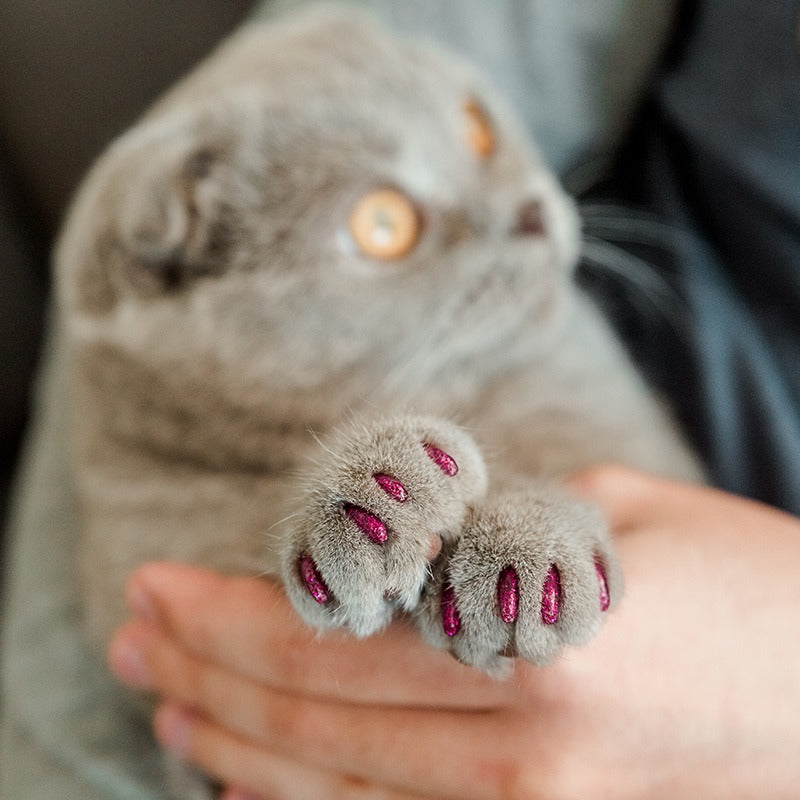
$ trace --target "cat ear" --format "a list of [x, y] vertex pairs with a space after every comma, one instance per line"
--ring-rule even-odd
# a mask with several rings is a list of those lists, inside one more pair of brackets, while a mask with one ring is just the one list
[[60, 293], [66, 305], [90, 316], [110, 312], [124, 295], [154, 297], [186, 288], [199, 277], [224, 273], [231, 264], [234, 220], [231, 199], [244, 192], [236, 184], [230, 149], [222, 143], [182, 130], [152, 135], [149, 130], [133, 130], [109, 150], [92, 170], [75, 198], [55, 252], [56, 275]]
[[190, 148], [180, 145], [176, 148], [155, 148], [126, 168], [126, 182], [122, 185], [116, 216], [116, 230], [111, 232], [128, 261], [128, 277], [136, 288], [145, 291], [173, 291], [184, 287], [200, 276], [220, 274], [228, 267], [232, 235], [232, 215], [230, 203], [226, 202], [229, 191], [225, 177], [225, 156], [221, 147], [200, 144]]

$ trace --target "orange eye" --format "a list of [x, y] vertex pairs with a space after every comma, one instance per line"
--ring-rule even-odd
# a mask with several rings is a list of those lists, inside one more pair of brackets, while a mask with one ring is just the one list
[[368, 193], [357, 202], [349, 217], [350, 232], [363, 254], [379, 260], [391, 260], [401, 258], [413, 249], [418, 240], [420, 232], [420, 220], [415, 206], [407, 196], [394, 189], [382, 189]]
[[482, 158], [487, 158], [493, 154], [496, 146], [494, 129], [489, 116], [477, 101], [470, 99], [463, 105], [468, 121], [468, 139], [471, 149]]

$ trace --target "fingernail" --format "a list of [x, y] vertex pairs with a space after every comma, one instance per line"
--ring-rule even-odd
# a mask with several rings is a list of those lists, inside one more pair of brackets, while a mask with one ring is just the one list
[[145, 620], [155, 624], [161, 623], [161, 616], [157, 606], [152, 596], [148, 590], [138, 582], [134, 582], [129, 588], [128, 595], [128, 602], [131, 609], [136, 615]]
[[185, 757], [189, 751], [191, 721], [190, 716], [185, 710], [175, 704], [166, 704], [159, 709], [154, 720], [154, 727], [157, 739], [169, 751], [181, 757]]
[[129, 636], [123, 633], [114, 640], [110, 646], [108, 662], [113, 672], [120, 680], [134, 688], [147, 689], [153, 687], [149, 669], [140, 646]]

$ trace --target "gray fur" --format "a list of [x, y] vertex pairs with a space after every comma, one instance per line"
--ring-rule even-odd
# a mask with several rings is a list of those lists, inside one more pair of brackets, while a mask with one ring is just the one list
[[[101, 643], [122, 619], [123, 582], [135, 565], [152, 558], [180, 559], [226, 570], [279, 574], [301, 614], [320, 627], [342, 624], [364, 635], [386, 623], [397, 607], [414, 612], [425, 635], [470, 664], [498, 672], [509, 652], [544, 663], [565, 643], [584, 642], [600, 624], [593, 556], [605, 559], [613, 601], [620, 595], [621, 575], [601, 516], [558, 490], [554, 478], [609, 459], [675, 476], [698, 478], [701, 472], [670, 418], [646, 389], [601, 316], [571, 283], [580, 235], [575, 211], [509, 109], [483, 79], [456, 58], [424, 44], [395, 40], [361, 13], [324, 7], [274, 25], [253, 25], [233, 37], [108, 150], [90, 174], [75, 202], [57, 253], [58, 287], [70, 332], [74, 458], [84, 521], [82, 558], [89, 629]], [[418, 246], [401, 261], [379, 264], [343, 245], [348, 212], [365, 191], [389, 185], [403, 188], [422, 208], [423, 230]], [[498, 144], [495, 156], [483, 163], [466, 147], [465, 99], [478, 98], [494, 122]], [[521, 612], [514, 628], [498, 621], [495, 596], [497, 572], [511, 562], [520, 572]], [[562, 618], [552, 627], [540, 623], [541, 584], [551, 563], [559, 566], [564, 594]], [[446, 574], [455, 585], [465, 629], [451, 640], [442, 635], [437, 594]], [[336, 598], [328, 607], [313, 602], [298, 576], [297, 558], [311, 552]], [[390, 526], [387, 545], [372, 543], [341, 513], [344, 502], [368, 507]], [[376, 470], [402, 476], [412, 498], [400, 506], [375, 487]], [[546, 235], [517, 233], [519, 211], [532, 199], [542, 206]], [[460, 462], [458, 476], [445, 477], [419, 446], [436, 441]], [[429, 565], [429, 545], [439, 537], [443, 553]]]

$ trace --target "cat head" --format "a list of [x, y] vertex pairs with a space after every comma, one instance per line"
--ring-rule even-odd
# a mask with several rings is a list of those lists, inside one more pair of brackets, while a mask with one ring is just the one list
[[271, 25], [251, 25], [233, 37], [109, 149], [88, 177], [74, 205], [59, 246], [57, 268], [62, 300], [76, 341], [108, 345], [157, 368], [203, 370], [254, 398], [277, 385], [295, 396], [335, 385], [339, 392], [421, 386], [470, 363], [499, 365], [513, 352], [545, 340], [569, 291], [578, 237], [575, 211], [511, 112], [484, 79], [455, 56], [426, 44], [397, 40], [361, 11], [326, 6]]

